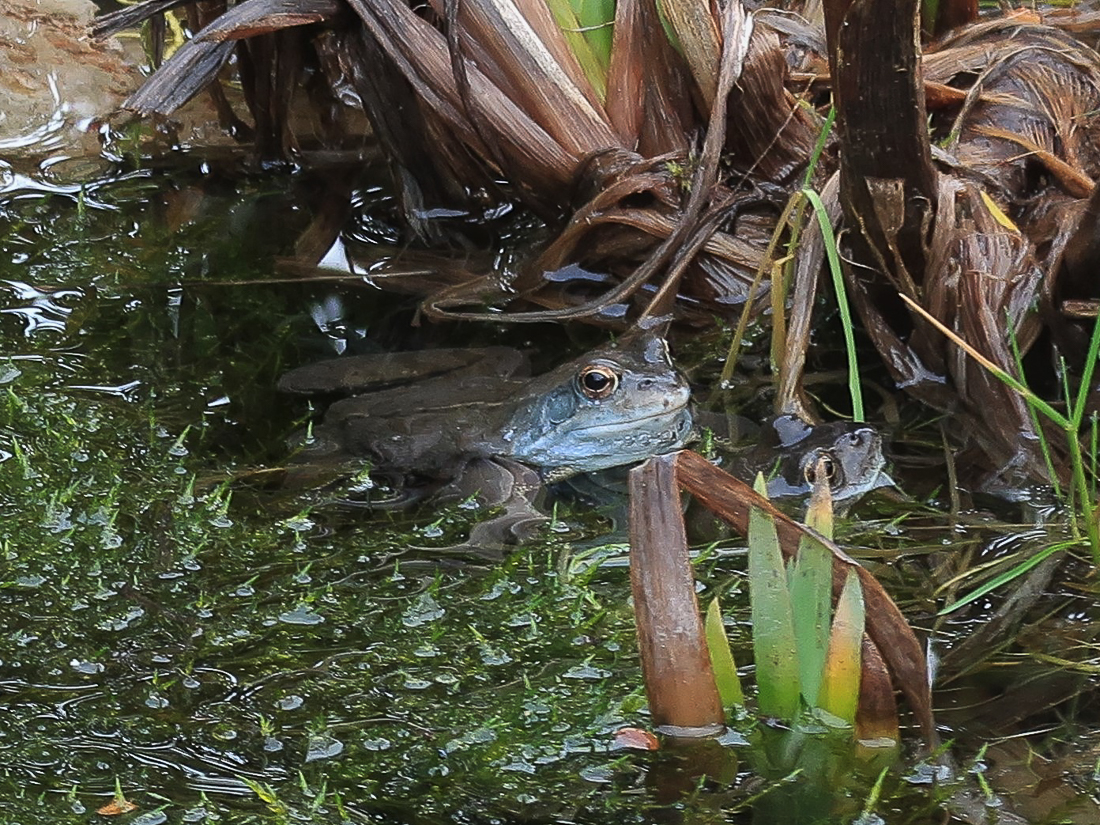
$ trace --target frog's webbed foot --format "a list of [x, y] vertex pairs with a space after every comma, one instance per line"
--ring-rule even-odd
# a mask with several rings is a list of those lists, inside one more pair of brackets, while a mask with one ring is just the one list
[[476, 459], [468, 463], [459, 478], [449, 484], [439, 492], [437, 499], [443, 503], [474, 498], [483, 506], [504, 508], [495, 516], [472, 526], [467, 541], [459, 545], [441, 549], [448, 554], [467, 554], [499, 561], [507, 547], [526, 542], [547, 518], [536, 506], [536, 501], [544, 488], [537, 471], [506, 458], [491, 459]]

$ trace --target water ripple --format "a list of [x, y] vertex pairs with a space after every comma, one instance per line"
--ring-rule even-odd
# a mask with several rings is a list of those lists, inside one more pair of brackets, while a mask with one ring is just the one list
[[0, 314], [14, 315], [24, 320], [24, 337], [31, 337], [42, 331], [64, 332], [67, 320], [73, 310], [60, 302], [67, 300], [78, 300], [83, 298], [83, 292], [77, 289], [59, 288], [51, 291], [38, 288], [24, 282], [9, 280], [0, 280], [0, 285], [10, 293], [13, 301], [23, 303], [18, 306], [10, 306], [0, 310]]

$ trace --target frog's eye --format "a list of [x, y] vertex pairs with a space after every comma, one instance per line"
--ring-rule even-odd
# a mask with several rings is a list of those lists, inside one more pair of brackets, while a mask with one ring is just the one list
[[601, 400], [610, 396], [618, 386], [618, 375], [608, 366], [600, 364], [590, 364], [581, 370], [577, 379], [578, 385], [582, 393], [591, 400]]
[[818, 482], [818, 468], [823, 473], [825, 482], [831, 486], [836, 484], [839, 478], [839, 469], [833, 457], [828, 453], [823, 452], [814, 456], [812, 460], [806, 463], [804, 470], [804, 477], [811, 486]]

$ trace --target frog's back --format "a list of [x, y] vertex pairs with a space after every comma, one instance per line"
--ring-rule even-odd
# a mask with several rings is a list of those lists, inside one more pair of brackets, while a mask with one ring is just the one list
[[449, 378], [432, 379], [406, 387], [399, 387], [340, 400], [331, 405], [325, 415], [324, 436], [335, 441], [345, 454], [369, 458], [376, 467], [444, 478], [458, 471], [463, 463], [471, 458], [492, 456], [499, 452], [499, 433], [501, 422], [511, 411], [510, 400], [525, 386], [523, 381], [483, 377], [468, 377], [458, 382]]

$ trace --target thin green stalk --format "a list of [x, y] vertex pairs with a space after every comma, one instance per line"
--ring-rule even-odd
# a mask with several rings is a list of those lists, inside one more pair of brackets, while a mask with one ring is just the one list
[[836, 107], [831, 105], [815, 143], [805, 174], [803, 184], [804, 189], [812, 188], [812, 177], [833, 127], [836, 116]]
[[[771, 239], [748, 291], [749, 297], [742, 310], [719, 381], [719, 388], [727, 386], [733, 375], [739, 355], [741, 346], [750, 317], [753, 302], [752, 299], [763, 279], [763, 274], [770, 263], [781, 238], [783, 228], [791, 218], [793, 211], [803, 203], [799, 193], [792, 193], [777, 223]], [[772, 291], [776, 290], [773, 276]]]
[[[801, 192], [794, 192], [788, 200], [780, 217], [748, 292], [750, 300], [746, 302], [739, 319], [720, 378], [720, 386], [725, 386], [732, 377], [750, 316], [752, 305], [751, 296], [755, 295], [768, 264], [777, 264], [773, 259], [785, 226], [792, 226], [790, 239], [787, 245], [786, 260], [792, 260], [797, 247], [802, 223], [800, 214], [804, 197]], [[804, 188], [808, 189], [812, 182], [812, 178], [834, 124], [836, 115], [835, 108], [831, 106], [816, 140], [804, 177]], [[785, 289], [777, 289], [778, 281], [773, 272], [772, 284], [773, 326], [777, 331], [784, 312]], [[777, 347], [773, 335], [773, 353]]]
[[881, 796], [884, 783], [889, 771], [889, 767], [885, 767], [879, 774], [865, 802], [860, 820], [870, 822], [878, 818], [873, 816], [873, 812]]
[[1079, 436], [1076, 432], [1070, 432], [1068, 440], [1073, 472], [1074, 486], [1078, 492], [1078, 498], [1080, 506], [1080, 514], [1085, 526], [1089, 539], [1094, 565], [1100, 569], [1100, 528], [1092, 502], [1088, 496], [1088, 482], [1085, 476], [1084, 467], [1084, 458], [1082, 454]]
[[1096, 412], [1091, 415], [1090, 460], [1090, 474], [1091, 478], [1090, 495], [1090, 500], [1095, 500], [1097, 493], [1097, 457], [1100, 450], [1100, 431], [1098, 431], [1098, 416]]
[[823, 236], [828, 263], [836, 294], [837, 305], [841, 318], [847, 352], [849, 385], [854, 421], [861, 422], [865, 420], [857, 355], [854, 338], [854, 328], [846, 294], [842, 272], [838, 254], [836, 239], [827, 212], [819, 195], [811, 189], [803, 189], [802, 193], [810, 202], [816, 215]]
[[[1081, 511], [1092, 546], [1094, 564], [1100, 567], [1100, 526], [1097, 522], [1097, 512], [1094, 507], [1095, 497], [1095, 488], [1085, 482], [1083, 461], [1080, 457], [1080, 431], [1087, 405], [1087, 400], [1100, 350], [1100, 314], [1095, 322], [1078, 389], [1076, 403], [1072, 411], [1073, 430], [1071, 440], [1071, 455], [1076, 455], [1074, 467], [1075, 479], [1080, 498]], [[1093, 482], [1095, 483], [1097, 454], [1096, 439], [1096, 416], [1094, 412], [1090, 458]]]
[[[1065, 501], [1061, 488], [1049, 442], [1039, 420], [1037, 412], [1034, 406], [1026, 404], [1030, 419], [1039, 439], [1040, 447], [1057, 501]], [[1024, 375], [1022, 359], [1014, 329], [1009, 325], [1009, 340], [1016, 369], [1022, 379]]]
[[1087, 355], [1085, 361], [1079, 386], [1076, 403], [1073, 409], [1073, 419], [1075, 431], [1079, 428], [1084, 416], [1089, 388], [1091, 387], [1092, 379], [1096, 366], [1097, 359], [1100, 355], [1100, 315], [1098, 315], [1093, 330]]

